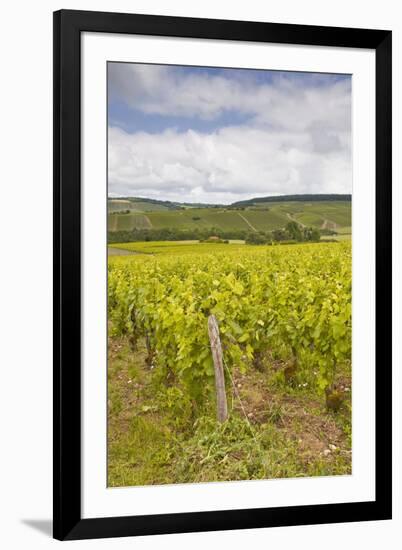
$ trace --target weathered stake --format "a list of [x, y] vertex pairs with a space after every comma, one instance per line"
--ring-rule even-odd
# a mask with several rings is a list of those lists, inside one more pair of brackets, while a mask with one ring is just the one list
[[222, 348], [220, 340], [218, 323], [214, 315], [210, 315], [208, 319], [208, 331], [214, 365], [215, 371], [215, 380], [217, 404], [217, 418], [219, 422], [225, 422], [228, 416], [224, 374], [223, 365], [223, 359]]

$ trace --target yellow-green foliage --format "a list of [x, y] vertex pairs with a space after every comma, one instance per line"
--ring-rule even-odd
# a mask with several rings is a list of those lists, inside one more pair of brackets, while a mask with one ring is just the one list
[[[215, 253], [221, 251], [226, 252], [228, 249], [228, 245], [223, 243], [203, 243], [189, 240], [191, 241], [163, 241], [141, 242], [117, 243], [110, 244], [111, 248], [115, 248], [143, 254], [172, 255]], [[244, 248], [244, 241], [232, 241], [230, 244], [232, 252], [240, 248]]]
[[[337, 364], [349, 361], [351, 352], [351, 247], [349, 242], [340, 243], [282, 246], [246, 247], [242, 245], [206, 245], [206, 252], [197, 253], [204, 245], [199, 244], [173, 246], [165, 255], [144, 255], [109, 258], [109, 313], [115, 335], [127, 334], [137, 339], [146, 336], [152, 364], [163, 376], [179, 388], [183, 396], [199, 403], [213, 391], [213, 368], [207, 333], [207, 317], [213, 313], [219, 321], [225, 363], [228, 369], [238, 367], [244, 371], [249, 368], [257, 354], [268, 352], [297, 363], [296, 375], [310, 381], [313, 377], [320, 392], [333, 383]], [[163, 243], [140, 243], [145, 246], [153, 245], [162, 249], [169, 248]]]

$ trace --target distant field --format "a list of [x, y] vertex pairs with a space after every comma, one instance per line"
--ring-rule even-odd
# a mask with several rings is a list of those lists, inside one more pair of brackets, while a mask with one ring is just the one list
[[232, 252], [237, 249], [244, 249], [246, 245], [241, 241], [235, 241], [228, 244], [214, 243], [200, 243], [197, 241], [162, 241], [154, 242], [147, 242], [114, 243], [109, 249], [127, 252], [127, 251], [141, 254], [164, 255], [168, 255], [174, 253], [186, 254], [189, 253], [213, 253], [221, 251], [230, 251]]
[[134, 208], [129, 200], [119, 199], [118, 200], [108, 201], [108, 211], [111, 212], [115, 212], [122, 211], [122, 210]]
[[114, 212], [112, 213], [122, 212], [127, 210], [140, 212], [157, 211], [167, 211], [170, 209], [164, 205], [123, 199], [116, 200], [108, 200], [108, 209], [109, 213]]
[[249, 229], [248, 224], [240, 217], [236, 211], [220, 209], [208, 208], [200, 209], [192, 208], [186, 210], [158, 212], [150, 212], [148, 216], [153, 228], [159, 229], [166, 228], [178, 229], [213, 228], [224, 230], [242, 229], [246, 230]]
[[112, 246], [108, 247], [108, 256], [124, 256], [136, 254], [136, 252], [119, 248], [111, 247]]
[[108, 231], [129, 231], [133, 229], [146, 229], [152, 227], [151, 223], [148, 217], [142, 213], [136, 211], [133, 212], [122, 214], [113, 213], [108, 215]]
[[343, 228], [338, 228], [337, 232], [340, 234], [349, 234], [349, 236], [352, 232], [352, 228], [350, 227], [341, 227]]
[[[237, 252], [248, 253], [252, 253], [256, 250], [268, 250], [272, 249], [272, 245], [246, 245], [242, 240], [235, 240], [231, 241], [227, 244], [219, 243], [201, 243], [198, 241], [191, 240], [189, 241], [159, 241], [118, 243], [114, 243], [108, 247], [109, 256], [135, 256], [140, 255], [143, 257], [147, 255], [152, 256], [156, 255], [163, 256], [190, 254], [213, 254], [221, 252], [228, 254], [236, 254]], [[288, 244], [276, 244], [282, 248], [292, 248], [296, 245]], [[347, 235], [338, 237], [338, 240], [350, 240], [350, 236]], [[297, 246], [314, 246], [319, 243], [302, 244]]]
[[132, 202], [132, 207], [140, 211], [146, 212], [155, 211], [167, 211], [169, 210], [166, 206], [162, 205], [143, 202]]
[[275, 208], [271, 208], [267, 211], [255, 210], [246, 210], [240, 213], [245, 218], [254, 226], [257, 231], [267, 231], [286, 226], [289, 220], [285, 212], [279, 209]]
[[[112, 232], [147, 228], [160, 229], [193, 230], [197, 228], [204, 229], [227, 231], [241, 230], [246, 231], [270, 231], [274, 229], [283, 228], [292, 218], [302, 225], [335, 230], [340, 233], [347, 234], [351, 232], [351, 202], [343, 201], [290, 202], [268, 203], [261, 203], [242, 209], [224, 208], [226, 207], [182, 208], [173, 209], [160, 204], [119, 200], [121, 201], [109, 201], [109, 221], [108, 230]], [[131, 213], [116, 213], [117, 209], [123, 207]]]
[[350, 241], [352, 237], [351, 234], [341, 234], [339, 235], [335, 235], [333, 238], [338, 241]]
[[347, 202], [316, 202], [304, 208], [303, 212], [294, 214], [294, 217], [298, 220], [307, 225], [311, 225], [319, 227], [323, 226], [327, 220], [328, 228], [333, 228], [349, 226], [351, 225], [351, 203]]

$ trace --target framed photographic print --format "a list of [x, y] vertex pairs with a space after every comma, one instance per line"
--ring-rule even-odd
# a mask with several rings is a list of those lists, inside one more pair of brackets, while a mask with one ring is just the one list
[[371, 30], [62, 10], [54, 14], [54, 534], [61, 540], [384, 519], [391, 518], [391, 31]]

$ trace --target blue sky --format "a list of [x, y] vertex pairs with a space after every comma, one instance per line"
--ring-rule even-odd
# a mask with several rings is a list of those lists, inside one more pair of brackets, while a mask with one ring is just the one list
[[227, 203], [245, 198], [274, 194], [351, 192], [351, 76], [241, 69], [231, 69], [114, 63], [108, 63], [109, 184], [109, 196], [132, 195], [172, 200], [215, 202]]
[[118, 99], [109, 101], [109, 109], [108, 113], [109, 125], [120, 128], [129, 133], [134, 133], [140, 131], [156, 134], [160, 133], [169, 128], [174, 128], [181, 132], [185, 132], [189, 130], [205, 133], [209, 133], [218, 130], [223, 127], [227, 126], [243, 124], [249, 120], [249, 115], [232, 110], [228, 110], [222, 113], [218, 117], [211, 119], [205, 119], [194, 116], [163, 115], [151, 113], [146, 113], [134, 107], [130, 107], [123, 101]]

